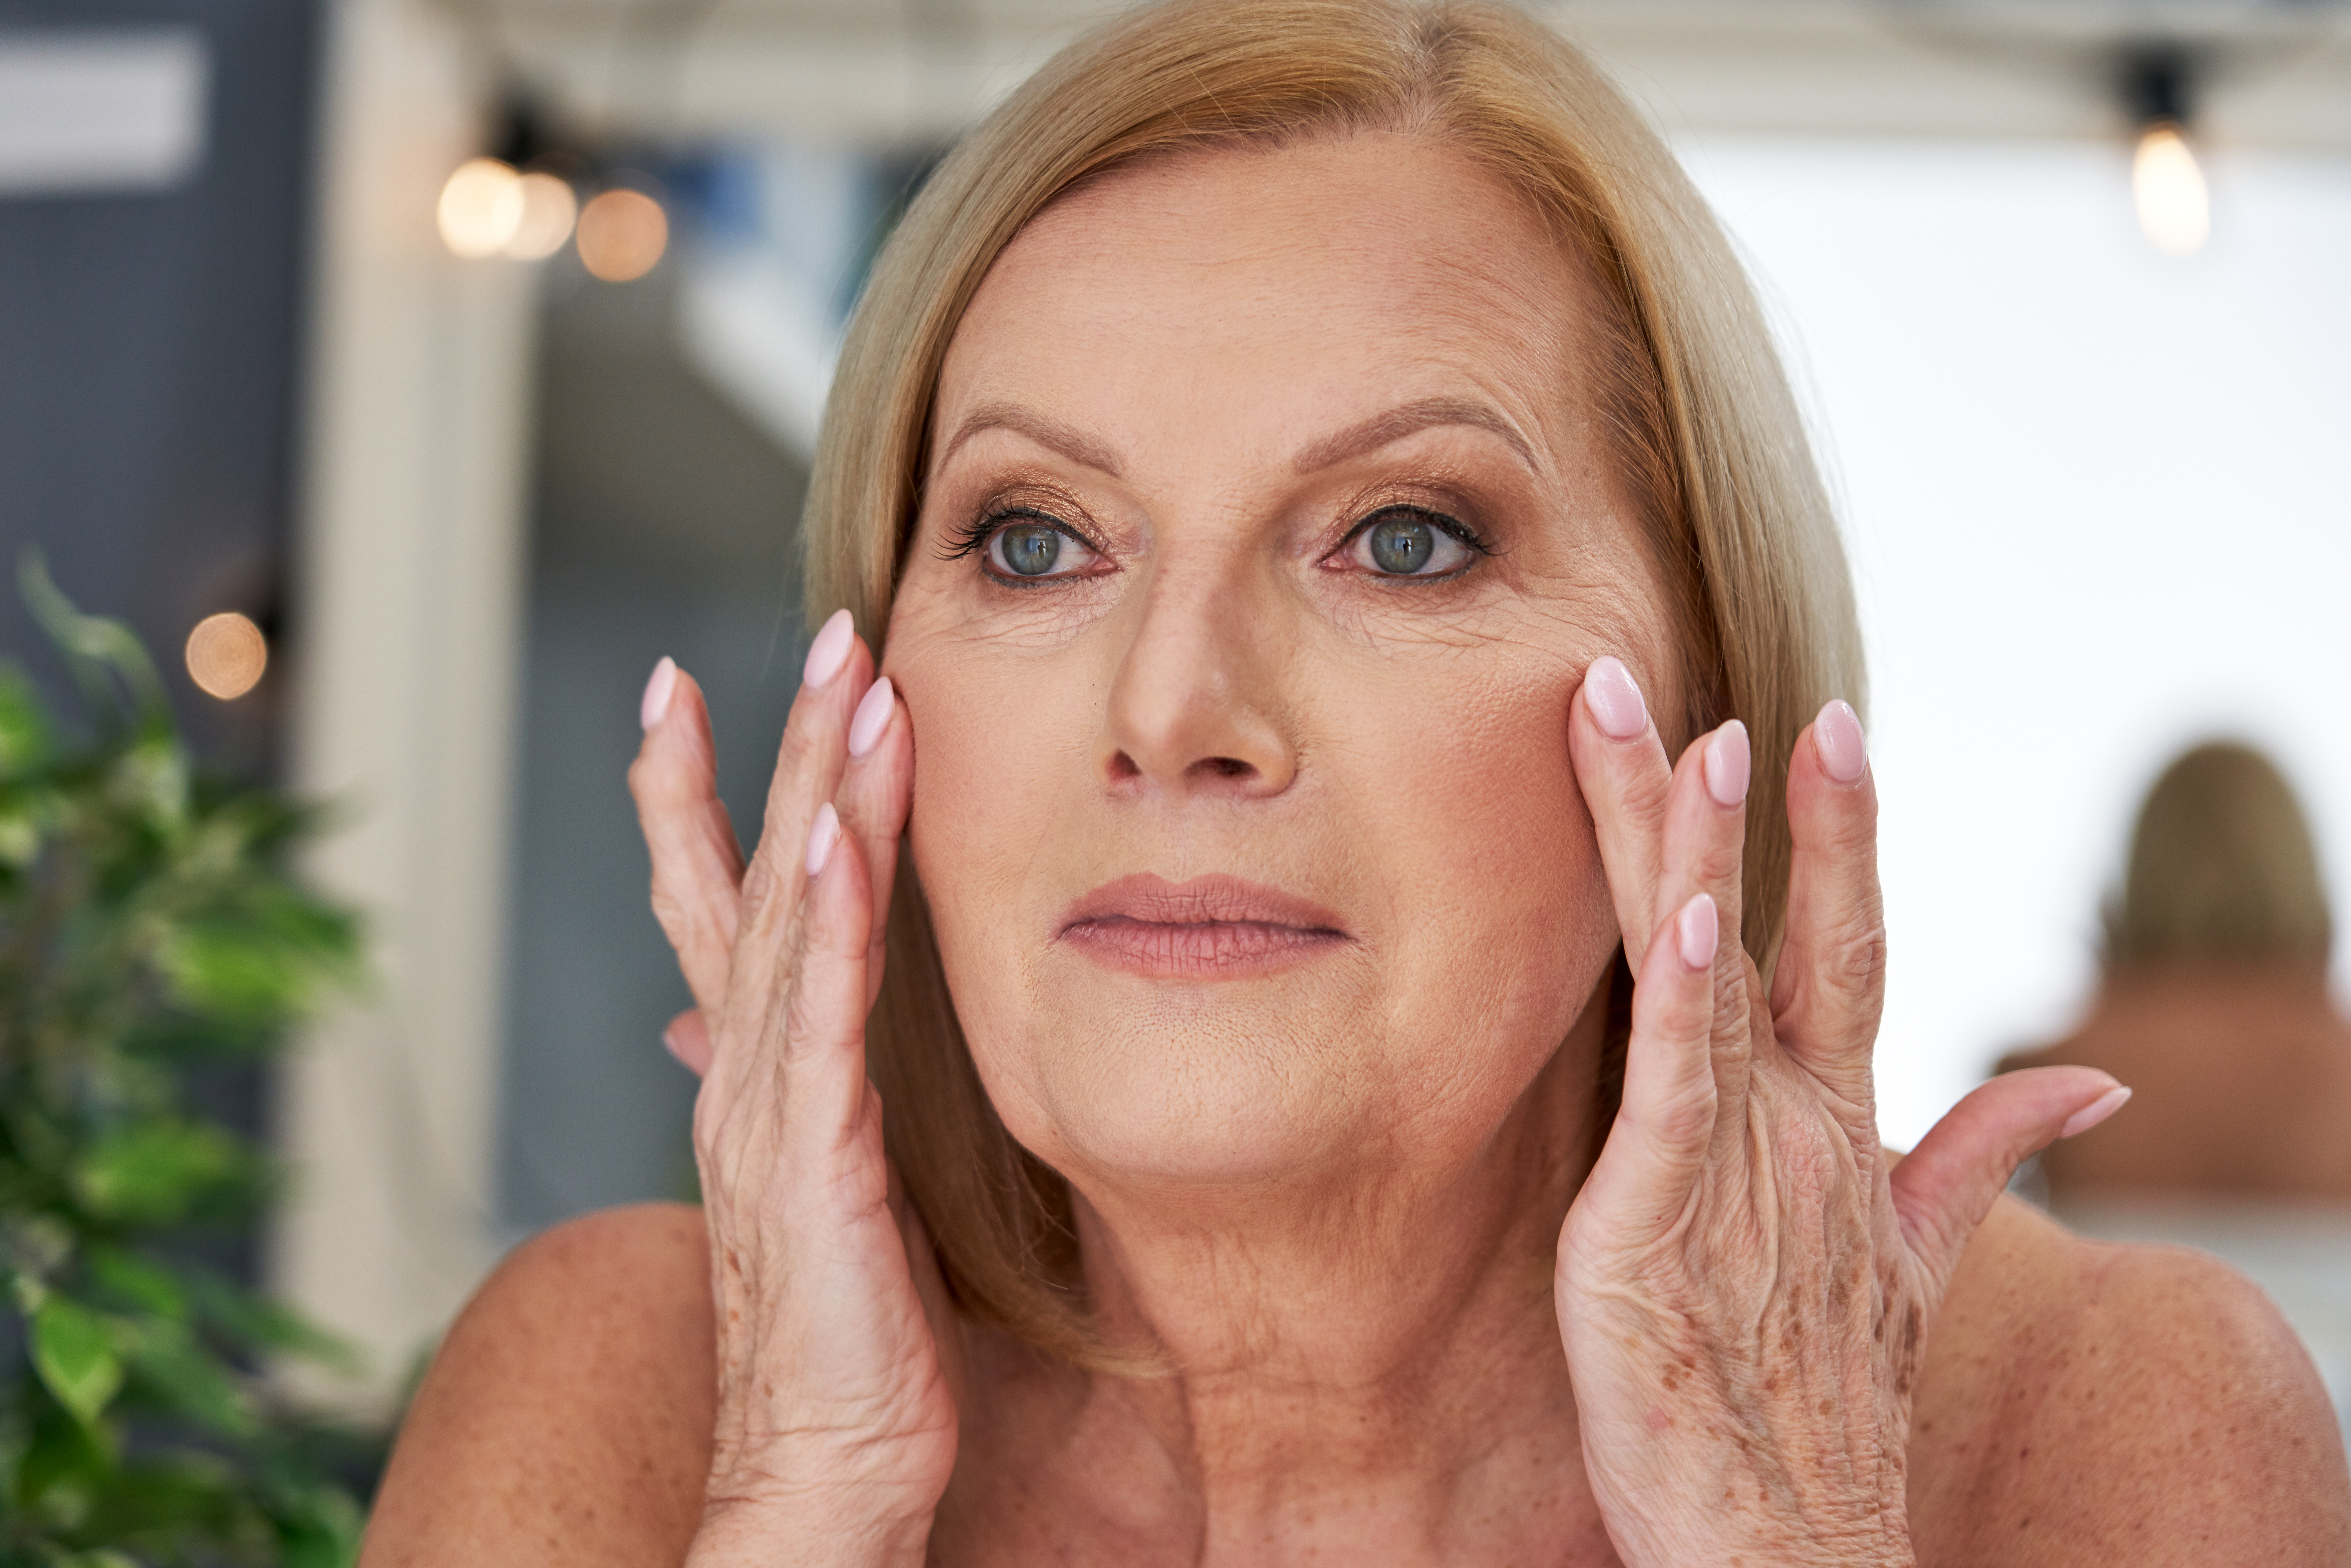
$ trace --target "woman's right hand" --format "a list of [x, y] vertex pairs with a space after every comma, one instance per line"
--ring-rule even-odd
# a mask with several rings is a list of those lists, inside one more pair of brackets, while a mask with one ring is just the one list
[[901, 1197], [883, 1151], [881, 1103], [865, 1073], [864, 1019], [879, 985], [885, 910], [910, 796], [914, 756], [910, 723], [843, 610], [817, 634], [787, 727], [757, 851], [744, 868], [716, 783], [708, 712], [694, 682], [664, 659], [644, 695], [644, 742], [629, 778], [652, 854], [653, 904], [699, 1006], [673, 1028], [672, 1050], [704, 1076], [694, 1122], [716, 1311], [718, 1405], [704, 1521], [688, 1563], [919, 1562], [956, 1455], [954, 1321], [925, 1237]]

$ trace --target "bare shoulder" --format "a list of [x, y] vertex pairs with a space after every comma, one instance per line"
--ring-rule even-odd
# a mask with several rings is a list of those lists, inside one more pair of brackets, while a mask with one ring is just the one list
[[405, 1420], [371, 1520], [362, 1557], [364, 1568], [403, 1568], [409, 1564], [642, 1564], [682, 1562], [699, 1521], [712, 1433], [714, 1342], [704, 1226], [698, 1210], [676, 1205], [647, 1205], [592, 1214], [552, 1228], [516, 1249], [483, 1286], [449, 1332]]
[[2181, 1248], [2102, 1245], [2079, 1239], [2023, 1204], [2004, 1197], [1970, 1245], [1933, 1339], [1917, 1398], [1912, 1448], [1911, 1513], [1921, 1564], [2191, 1564], [2338, 1565], [2351, 1561], [2351, 1490], [2336, 1421], [2308, 1357], [2275, 1307], [2248, 1281], [2216, 1260]]

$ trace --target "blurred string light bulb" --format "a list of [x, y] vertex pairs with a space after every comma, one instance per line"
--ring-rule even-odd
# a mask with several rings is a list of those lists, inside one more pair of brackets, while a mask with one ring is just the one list
[[2145, 128], [2138, 140], [2133, 164], [2133, 192], [2138, 217], [2147, 238], [2161, 251], [2182, 256], [2196, 253], [2210, 236], [2210, 222], [2209, 190], [2194, 152], [2178, 124], [2158, 122]]
[[442, 192], [437, 211], [438, 229], [447, 248], [457, 256], [474, 258], [499, 256], [524, 260], [539, 260], [552, 255], [571, 236], [579, 204], [568, 181], [538, 170], [523, 173], [501, 160], [483, 156], [467, 161], [451, 174]]
[[660, 202], [641, 191], [617, 186], [601, 193], [590, 201], [579, 215], [577, 245], [582, 264], [592, 276], [608, 282], [628, 282], [651, 271], [661, 260], [668, 241], [668, 220]]
[[2158, 249], [2179, 256], [2193, 254], [2206, 242], [2210, 231], [2210, 193], [2201, 168], [2187, 136], [2190, 63], [2185, 51], [2177, 46], [2147, 45], [2128, 52], [2124, 58], [2123, 89], [2138, 136], [2134, 156], [2132, 183], [2137, 216], [2147, 238]]

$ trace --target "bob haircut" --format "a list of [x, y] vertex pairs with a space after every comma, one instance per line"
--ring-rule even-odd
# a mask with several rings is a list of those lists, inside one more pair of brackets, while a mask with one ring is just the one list
[[[1595, 382], [1611, 439], [1680, 635], [1685, 712], [1658, 715], [1668, 747], [1734, 715], [1747, 723], [1757, 757], [1745, 849], [1745, 945], [1767, 971], [1778, 945], [1792, 860], [1783, 769], [1802, 728], [1829, 697], [1864, 698], [1859, 632], [1840, 537], [1799, 413], [1751, 289], [1726, 236], [1654, 131], [1580, 52], [1530, 16], [1483, 0], [1177, 0], [1118, 17], [1065, 49], [987, 118], [931, 175], [880, 256], [847, 336], [816, 456], [803, 526], [809, 623], [843, 605], [879, 645], [925, 477], [935, 388], [951, 337], [987, 269], [1023, 225], [1071, 188], [1143, 159], [1381, 131], [1424, 136], [1461, 151], [1520, 195], [1556, 235], [1563, 265], [1588, 267], [1608, 303]], [[886, 977], [868, 1028], [870, 1070], [885, 1105], [885, 1142], [961, 1310], [1055, 1354], [1108, 1367], [1089, 1324], [1065, 1181], [1013, 1142], [987, 1100], [960, 1030], [910, 859], [904, 856], [888, 921]]]
[[2311, 831], [2290, 785], [2270, 758], [2241, 743], [2212, 742], [2194, 747], [2171, 763], [2150, 790], [2136, 825], [2122, 897], [2105, 912], [2106, 964], [2109, 970], [2156, 969], [2177, 964], [2325, 964], [2332, 943], [2332, 925]]

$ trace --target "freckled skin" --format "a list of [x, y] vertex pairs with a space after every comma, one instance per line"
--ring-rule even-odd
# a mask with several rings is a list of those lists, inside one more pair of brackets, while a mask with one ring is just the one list
[[[974, 1057], [1008, 1127], [1072, 1179], [1093, 1302], [1113, 1336], [1159, 1348], [1180, 1376], [1090, 1379], [967, 1325], [956, 1468], [928, 1542], [935, 1563], [1614, 1563], [1587, 1479], [1552, 1291], [1562, 1220], [1592, 1159], [1593, 1093], [1615, 922], [1564, 736], [1569, 698], [1592, 657], [1624, 658], [1661, 715], [1678, 712], [1672, 627], [1591, 416], [1583, 375], [1593, 293], [1510, 195], [1444, 148], [1387, 136], [1258, 152], [1202, 154], [1120, 174], [1050, 211], [1010, 246], [975, 298], [944, 366], [928, 474], [884, 654], [913, 718], [916, 758], [912, 841]], [[2351, 1558], [2341, 1448], [2311, 1370], [2272, 1309], [2227, 1270], [2179, 1253], [2089, 1246], [2007, 1203], [1977, 1233], [1925, 1345], [1915, 1314], [1891, 1329], [1919, 1368], [1907, 1473], [1917, 1561], [1930, 1564], [2324, 1564]], [[660, 1206], [590, 1218], [519, 1249], [453, 1330], [407, 1423], [366, 1548], [368, 1564], [676, 1564], [691, 1544], [715, 1411], [708, 1259], [695, 1212]], [[1235, 873], [1318, 902], [1343, 920], [1347, 946], [1310, 963], [1232, 982], [1169, 984], [1104, 970], [1054, 939], [1072, 899], [1131, 873]], [[1347, 553], [1354, 524], [1396, 502], [1466, 521], [1493, 550], [1444, 582], [1383, 582]], [[993, 581], [958, 543], [973, 520], [1013, 503], [1068, 524], [1100, 569], [1044, 589]], [[1305, 474], [1299, 455], [1365, 417], [1432, 397], [1483, 408], [1523, 445], [1479, 424], [1431, 426]], [[1834, 1350], [1792, 1320], [1777, 1340], [1790, 1363]], [[975, 415], [1012, 406], [1038, 417], [956, 440]], [[1844, 1300], [1884, 1287], [1829, 1260]], [[1773, 1498], [1740, 1489], [1708, 1508], [1771, 1509]], [[1036, 438], [1055, 429], [1113, 474]]]

